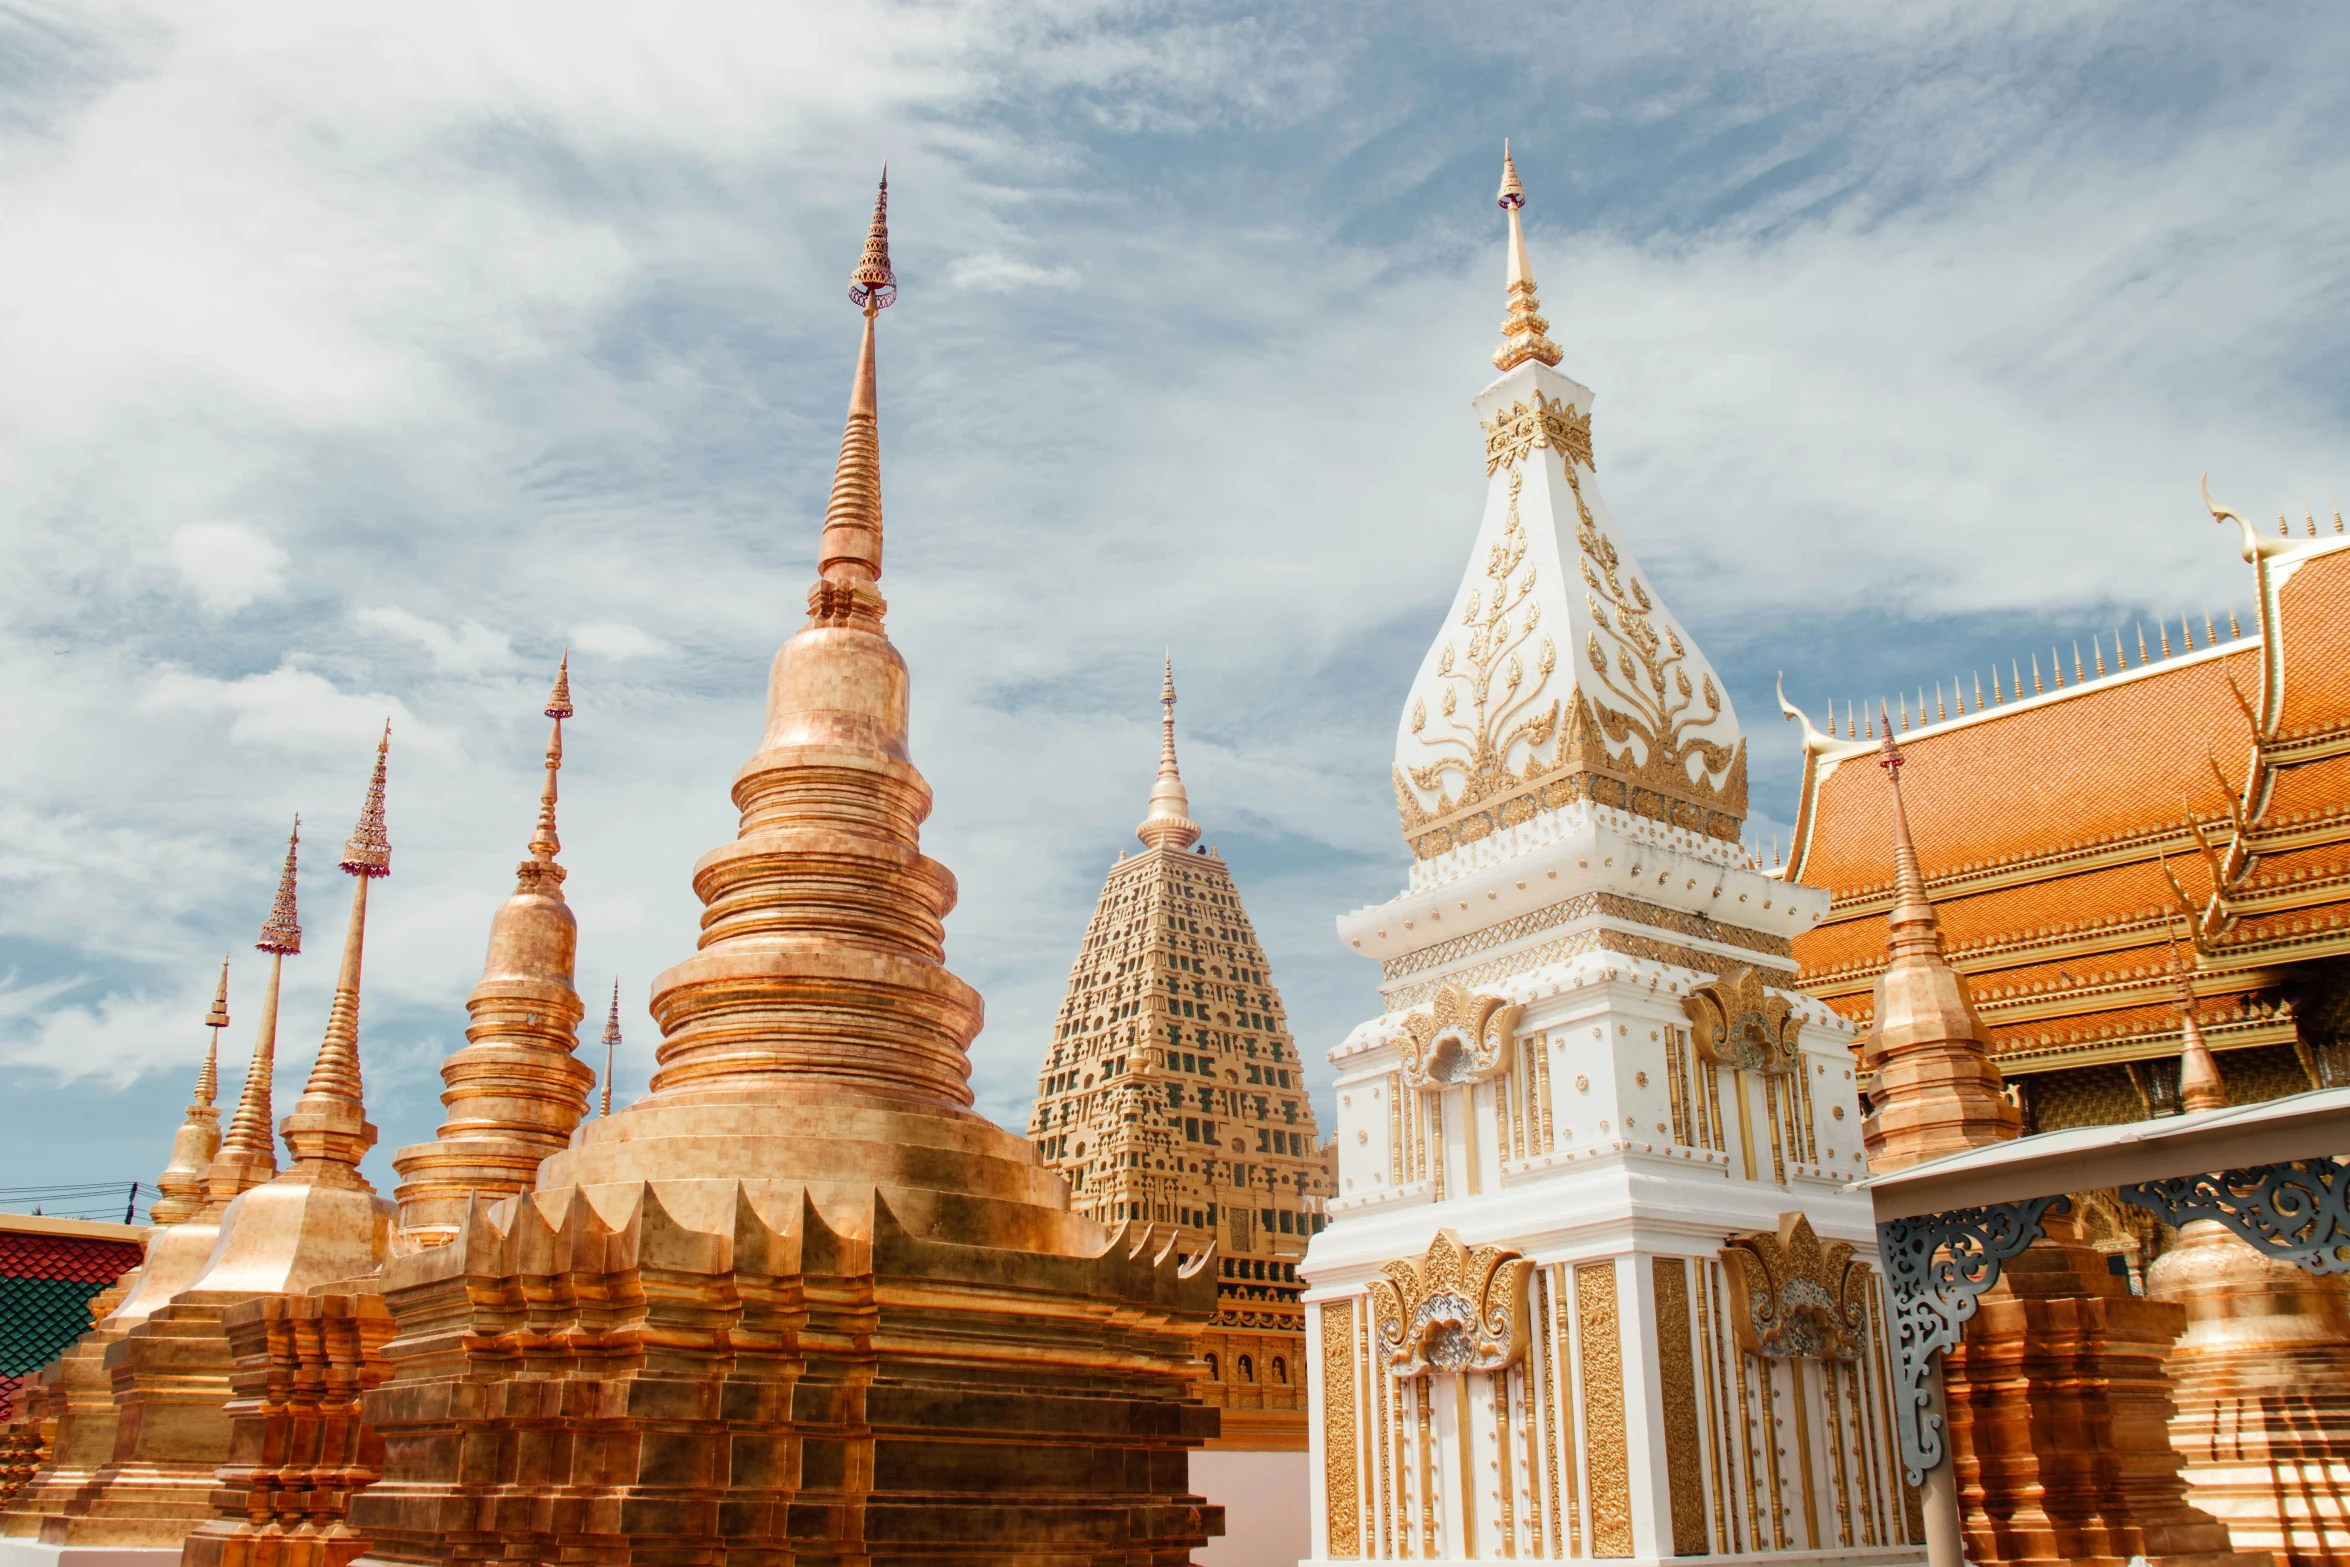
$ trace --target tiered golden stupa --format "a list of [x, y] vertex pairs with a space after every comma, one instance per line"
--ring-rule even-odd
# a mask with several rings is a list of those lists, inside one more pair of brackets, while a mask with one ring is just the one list
[[[1978, 1035], [2032, 1130], [2120, 1122], [2350, 1082], [2350, 682], [2350, 539], [2305, 517], [2300, 534], [2257, 535], [2232, 509], [2212, 504], [2253, 568], [2253, 625], [2180, 622], [2131, 647], [2117, 634], [2067, 670], [1995, 673], [1990, 695], [1903, 726], [1904, 791], [1925, 842], [1922, 872], [1984, 1025]], [[2169, 1437], [2185, 1462], [2191, 1501], [2227, 1524], [2236, 1547], [2312, 1562], [2350, 1555], [2350, 1314], [2339, 1282], [2268, 1263], [2213, 1224], [2193, 1224], [2158, 1262], [2167, 1235], [2143, 1212], [2095, 1192], [2072, 1194], [2098, 1262], [2188, 1312], [2170, 1363], [2178, 1412]], [[1882, 1034], [1881, 964], [1892, 897], [1880, 859], [1888, 806], [1849, 717], [1842, 738], [1806, 727], [1807, 767], [1789, 875], [1834, 892], [1830, 916], [1796, 943], [1807, 989]], [[2001, 1383], [1987, 1406], [2012, 1411]]]
[[516, 1198], [470, 1201], [446, 1244], [389, 1261], [380, 1286], [396, 1322], [366, 1417], [383, 1444], [383, 1477], [349, 1508], [369, 1561], [1178, 1562], [1221, 1523], [1185, 1482], [1185, 1451], [1215, 1434], [1215, 1414], [1192, 1399], [1195, 1341], [1214, 1309], [1211, 1259], [1179, 1263], [1175, 1231], [1135, 1222], [1110, 1231], [1069, 1210], [1066, 1190], [1028, 1144], [971, 1111], [966, 1047], [982, 1021], [979, 997], [941, 962], [954, 878], [918, 848], [930, 790], [907, 756], [907, 668], [885, 634], [874, 322], [897, 294], [886, 245], [886, 185], [850, 292], [866, 323], [807, 621], [773, 662], [763, 740], [733, 781], [740, 835], [701, 858], [693, 882], [706, 905], [699, 951], [655, 980], [651, 1008], [664, 1034], [648, 1096], [584, 1124]]
[[221, 1145], [219, 1114], [215, 1102], [218, 1083], [218, 1046], [220, 1032], [229, 1025], [228, 1002], [229, 961], [224, 958], [215, 998], [204, 1022], [211, 1036], [193, 1097], [180, 1130], [176, 1133], [167, 1165], [157, 1179], [158, 1198], [149, 1214], [154, 1225], [173, 1225], [193, 1217], [204, 1207], [204, 1176]]
[[1075, 961], [1040, 1077], [1030, 1130], [1047, 1163], [1069, 1180], [1074, 1208], [1104, 1221], [1141, 1220], [1174, 1226], [1185, 1255], [1217, 1248], [1218, 1314], [1199, 1348], [1209, 1371], [1201, 1395], [1223, 1412], [1220, 1448], [1303, 1451], [1307, 1445], [1303, 1311], [1294, 1267], [1320, 1224], [1330, 1185], [1329, 1152], [1320, 1144], [1299, 1058], [1270, 971], [1225, 861], [1200, 841], [1177, 764], [1171, 662], [1163, 676], [1163, 751], [1147, 814], [1135, 833], [1147, 848], [1111, 869]]
[[[206, 1203], [187, 1219], [157, 1230], [131, 1296], [51, 1373], [61, 1383], [85, 1380], [85, 1407], [60, 1420], [49, 1458], [0, 1520], [0, 1533], [52, 1548], [177, 1552], [193, 1528], [210, 1517], [218, 1469], [229, 1456], [231, 1348], [223, 1314], [254, 1297], [304, 1295], [317, 1286], [373, 1272], [387, 1252], [391, 1212], [356, 1169], [376, 1133], [365, 1120], [358, 1053], [358, 1021], [368, 882], [389, 873], [389, 845], [384, 826], [388, 726], [358, 823], [341, 865], [357, 879], [343, 960], [327, 1029], [304, 1093], [280, 1128], [295, 1159], [287, 1170], [262, 1178], [274, 1165], [267, 1127], [276, 1002], [276, 963], [250, 1074], [229, 1134], [205, 1175]], [[260, 945], [277, 959], [300, 948], [289, 865]], [[103, 1408], [94, 1379], [73, 1363], [93, 1347], [103, 1359]]]

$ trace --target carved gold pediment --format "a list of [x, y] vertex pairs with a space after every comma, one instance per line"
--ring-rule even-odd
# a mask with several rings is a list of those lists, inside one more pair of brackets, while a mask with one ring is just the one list
[[1733, 1236], [1720, 1253], [1728, 1283], [1736, 1337], [1744, 1352], [1776, 1358], [1816, 1358], [1849, 1361], [1863, 1356], [1867, 1333], [1869, 1265], [1854, 1258], [1854, 1246], [1842, 1241], [1820, 1241], [1802, 1212], [1781, 1214], [1777, 1230]]
[[1448, 983], [1440, 988], [1428, 1008], [1404, 1018], [1405, 1037], [1401, 1050], [1404, 1079], [1415, 1089], [1432, 1092], [1451, 1086], [1491, 1079], [1506, 1069], [1523, 1007], [1498, 997], [1472, 992]]
[[1515, 1364], [1523, 1356], [1529, 1335], [1528, 1282], [1534, 1264], [1509, 1248], [1493, 1245], [1468, 1248], [1450, 1229], [1440, 1229], [1423, 1257], [1389, 1262], [1368, 1285], [1378, 1339], [1389, 1373], [1400, 1380], [1434, 1372], [1501, 1371]]
[[1689, 990], [1682, 1005], [1692, 1024], [1692, 1036], [1700, 1058], [1719, 1066], [1769, 1073], [1789, 1072], [1799, 1064], [1795, 1043], [1801, 1026], [1788, 999], [1771, 992], [1755, 968], [1741, 965]]

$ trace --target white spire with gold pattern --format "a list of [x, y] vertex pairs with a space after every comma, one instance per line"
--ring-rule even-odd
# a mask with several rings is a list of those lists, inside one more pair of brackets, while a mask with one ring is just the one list
[[1734, 847], [1746, 809], [1746, 763], [1736, 715], [1722, 684], [1692, 638], [1663, 605], [1598, 491], [1591, 411], [1594, 393], [1555, 368], [1560, 352], [1546, 336], [1518, 219], [1524, 194], [1507, 153], [1499, 202], [1509, 217], [1508, 314], [1496, 360], [1504, 372], [1472, 402], [1484, 431], [1489, 489], [1484, 515], [1443, 628], [1425, 655], [1399, 719], [1393, 779], [1402, 827], [1415, 855], [1414, 889], [1433, 886], [1494, 857], [1495, 838], [1578, 801], [1611, 805]]

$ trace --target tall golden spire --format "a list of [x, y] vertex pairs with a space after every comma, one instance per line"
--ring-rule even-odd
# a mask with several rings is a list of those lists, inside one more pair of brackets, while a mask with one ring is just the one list
[[1492, 357], [1497, 367], [1505, 373], [1530, 359], [1555, 368], [1561, 359], [1561, 350], [1545, 336], [1548, 323], [1539, 313], [1539, 304], [1523, 238], [1520, 214], [1526, 196], [1505, 139], [1504, 170], [1496, 202], [1508, 215], [1509, 235], [1507, 289], [1507, 313], [1503, 326], [1504, 341]]
[[887, 606], [874, 586], [882, 572], [883, 525], [878, 444], [875, 321], [878, 312], [895, 303], [898, 290], [890, 262], [887, 227], [887, 181], [884, 169], [862, 258], [852, 275], [848, 296], [863, 312], [865, 322], [844, 431], [820, 545], [819, 580], [811, 589], [808, 602], [812, 625], [879, 624]]
[[296, 814], [273, 903], [255, 945], [271, 957], [254, 1049], [228, 1131], [204, 1176], [205, 1202], [218, 1206], [276, 1175], [275, 1144], [271, 1126], [275, 1039], [283, 958], [300, 953], [302, 933], [298, 915], [297, 880], [300, 817]]
[[169, 1161], [156, 1182], [160, 1195], [151, 1210], [152, 1221], [159, 1225], [177, 1224], [197, 1215], [203, 1208], [205, 1175], [221, 1144], [220, 1120], [216, 1106], [219, 1034], [230, 1023], [227, 1007], [228, 958], [224, 957], [216, 993], [205, 1020], [210, 1039], [191, 1103], [175, 1136]]
[[482, 978], [467, 998], [467, 1043], [443, 1060], [445, 1119], [432, 1142], [400, 1148], [392, 1161], [401, 1182], [394, 1191], [403, 1230], [424, 1245], [439, 1245], [457, 1234], [470, 1199], [494, 1201], [530, 1187], [545, 1156], [564, 1145], [586, 1111], [594, 1073], [575, 1058], [577, 1025], [585, 1010], [572, 984], [578, 925], [561, 892], [566, 870], [554, 859], [560, 848], [556, 825], [557, 778], [563, 756], [562, 723], [573, 715], [566, 655], [542, 711], [553, 723], [545, 754], [545, 780], [528, 857], [518, 864], [515, 890], [493, 917]]
[[1992, 1060], [1990, 1037], [1979, 1018], [1964, 977], [1948, 963], [1907, 818], [1899, 777], [1905, 759], [1881, 703], [1881, 763], [1887, 774], [1896, 890], [1887, 933], [1888, 962], [1874, 985], [1872, 1026], [1864, 1044], [1864, 1061], [1876, 1071], [1862, 1133], [1872, 1171], [1891, 1171], [1983, 1143], [2012, 1139], [2020, 1130], [2020, 1112], [2004, 1098], [2002, 1078]]
[[619, 979], [615, 977], [607, 1023], [602, 1042], [606, 1048], [599, 1112], [601, 1116], [607, 1117], [611, 1114], [612, 1074], [616, 1048], [622, 1039], [619, 1015]]
[[390, 873], [390, 846], [384, 820], [389, 726], [387, 721], [359, 819], [346, 845], [339, 867], [354, 878], [354, 892], [337, 986], [325, 1034], [304, 1091], [280, 1129], [295, 1160], [294, 1170], [313, 1185], [345, 1185], [372, 1191], [358, 1171], [359, 1162], [376, 1139], [376, 1129], [365, 1120], [358, 1029], [368, 884]]
[[1174, 738], [1174, 709], [1177, 698], [1172, 679], [1170, 654], [1164, 666], [1162, 690], [1162, 750], [1157, 779], [1151, 792], [1146, 816], [1136, 830], [1137, 837], [1149, 847], [1180, 851], [1188, 848], [1201, 837], [1201, 829], [1188, 816], [1188, 798], [1178, 770]]
[[2180, 1014], [2182, 1035], [2180, 1089], [2182, 1110], [2189, 1113], [2226, 1107], [2228, 1096], [2200, 1027], [2190, 965], [2183, 961], [2175, 935], [2170, 940], [2170, 956], [2177, 992], [2173, 1007]]

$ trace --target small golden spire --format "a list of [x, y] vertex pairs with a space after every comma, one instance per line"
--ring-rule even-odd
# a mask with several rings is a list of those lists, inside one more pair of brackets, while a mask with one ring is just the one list
[[2076, 684], [2084, 682], [2086, 678], [2076, 638], [2073, 649], [2075, 668], [2075, 680]]
[[[1948, 713], [1944, 703], [1942, 690], [1938, 680], [1935, 697], [1936, 721], [1947, 721]], [[1921, 713], [1923, 700], [1921, 693]]]
[[2150, 661], [2150, 656], [2143, 634], [2142, 621], [2137, 624], [2136, 628], [2140, 654], [2140, 662], [2141, 668]]
[[216, 1106], [219, 1032], [229, 1024], [227, 1005], [228, 960], [225, 956], [219, 982], [204, 1024], [211, 1032], [205, 1060], [181, 1125], [175, 1133], [171, 1155], [156, 1183], [159, 1194], [150, 1211], [151, 1221], [159, 1226], [179, 1223], [196, 1216], [203, 1206], [206, 1174], [222, 1143]]
[[2022, 682], [2020, 670], [2020, 662], [2011, 659], [2011, 673], [2010, 690], [2012, 695], [2015, 699], [2020, 700], [2022, 687]]
[[2000, 679], [1994, 665], [1994, 684], [1993, 693], [1994, 705], [2004, 705], [2006, 696], [2001, 684]]
[[1848, 699], [1847, 706], [1847, 738], [1858, 738], [1857, 720], [1854, 716], [1854, 706]]
[[1980, 682], [1979, 670], [1974, 676], [1974, 692], [1973, 697], [1974, 711], [1978, 713], [1983, 711], [1984, 705]]
[[2318, 536], [2318, 531], [2314, 517], [2313, 511], [2305, 506], [2305, 518], [2308, 536], [2313, 538]]
[[2228, 617], [2231, 629], [2231, 640], [2241, 638], [2242, 634], [2237, 617], [2231, 604], [2228, 609]]
[[2037, 661], [2036, 651], [2033, 659], [2035, 664], [2033, 682], [2035, 694], [2043, 694], [2045, 690], [2042, 674]]
[[563, 759], [561, 722], [575, 714], [568, 687], [568, 660], [566, 651], [543, 713], [553, 722], [544, 761], [546, 775], [536, 826], [527, 848], [531, 858], [518, 869], [521, 883], [526, 886], [548, 879], [560, 884], [566, 871], [554, 861], [561, 848], [556, 822], [559, 772]]
[[2064, 688], [2062, 673], [2061, 660], [2058, 650], [2052, 644], [2051, 655], [2051, 670], [2056, 688], [2060, 690]]
[[2178, 992], [2173, 1007], [2181, 1017], [2181, 1109], [2189, 1113], [2222, 1108], [2229, 1102], [2214, 1059], [2201, 1032], [2190, 967], [2183, 962], [2175, 935], [2169, 938], [2171, 964]]
[[270, 966], [253, 1050], [230, 1126], [204, 1174], [205, 1201], [220, 1205], [275, 1175], [277, 1169], [272, 1125], [275, 1040], [283, 959], [302, 950], [297, 893], [299, 818], [296, 814], [272, 907], [259, 933], [256, 948], [270, 955]]
[[2193, 652], [2198, 647], [2193, 638], [2191, 622], [2191, 618], [2182, 614], [2182, 635], [2186, 652]]
[[849, 295], [852, 302], [871, 315], [894, 304], [898, 292], [890, 257], [887, 222], [887, 176], [885, 163], [882, 169], [877, 196], [866, 242], [858, 265], [852, 274]]
[[2167, 631], [2167, 622], [2158, 622], [2158, 628], [2160, 635], [2160, 644], [2162, 656], [2167, 659], [2173, 656], [2173, 650]]
[[[227, 1008], [227, 993], [230, 956], [225, 954], [213, 1002], [207, 1012], [204, 1026], [213, 1031], [215, 1046], [217, 1042], [218, 1031], [230, 1025], [230, 1019]], [[206, 1102], [210, 1103], [210, 1089], [202, 1089]]]
[[1162, 751], [1157, 780], [1151, 792], [1147, 814], [1135, 833], [1147, 846], [1177, 851], [1188, 849], [1201, 836], [1201, 829], [1188, 818], [1188, 796], [1179, 774], [1174, 739], [1174, 709], [1177, 698], [1172, 679], [1170, 653], [1164, 666], [1161, 700], [1163, 712]]
[[2095, 668], [2099, 677], [2104, 677], [2109, 673], [2103, 652], [2101, 634], [2094, 634], [2092, 640]]
[[354, 891], [341, 967], [324, 1037], [302, 1095], [280, 1129], [299, 1169], [315, 1184], [339, 1184], [372, 1189], [357, 1172], [360, 1160], [375, 1141], [376, 1130], [365, 1118], [358, 1031], [368, 884], [389, 874], [390, 850], [385, 815], [389, 725], [387, 721], [362, 809], [339, 865], [354, 878]]
[[616, 1048], [622, 1039], [619, 1015], [619, 979], [615, 977], [607, 1025], [602, 1039], [607, 1051], [601, 1092], [600, 1115], [607, 1117], [611, 1114], [612, 1074]]
[[1507, 292], [1507, 312], [1502, 328], [1504, 340], [1492, 360], [1504, 373], [1530, 360], [1555, 367], [1562, 357], [1560, 349], [1545, 336], [1548, 323], [1539, 314], [1539, 303], [1524, 244], [1520, 212], [1526, 200], [1506, 139], [1504, 169], [1496, 203], [1507, 212], [1509, 229]]
[[2217, 644], [2216, 628], [2212, 617], [2207, 607], [2205, 612], [2206, 628], [2206, 646], [2213, 646]]

